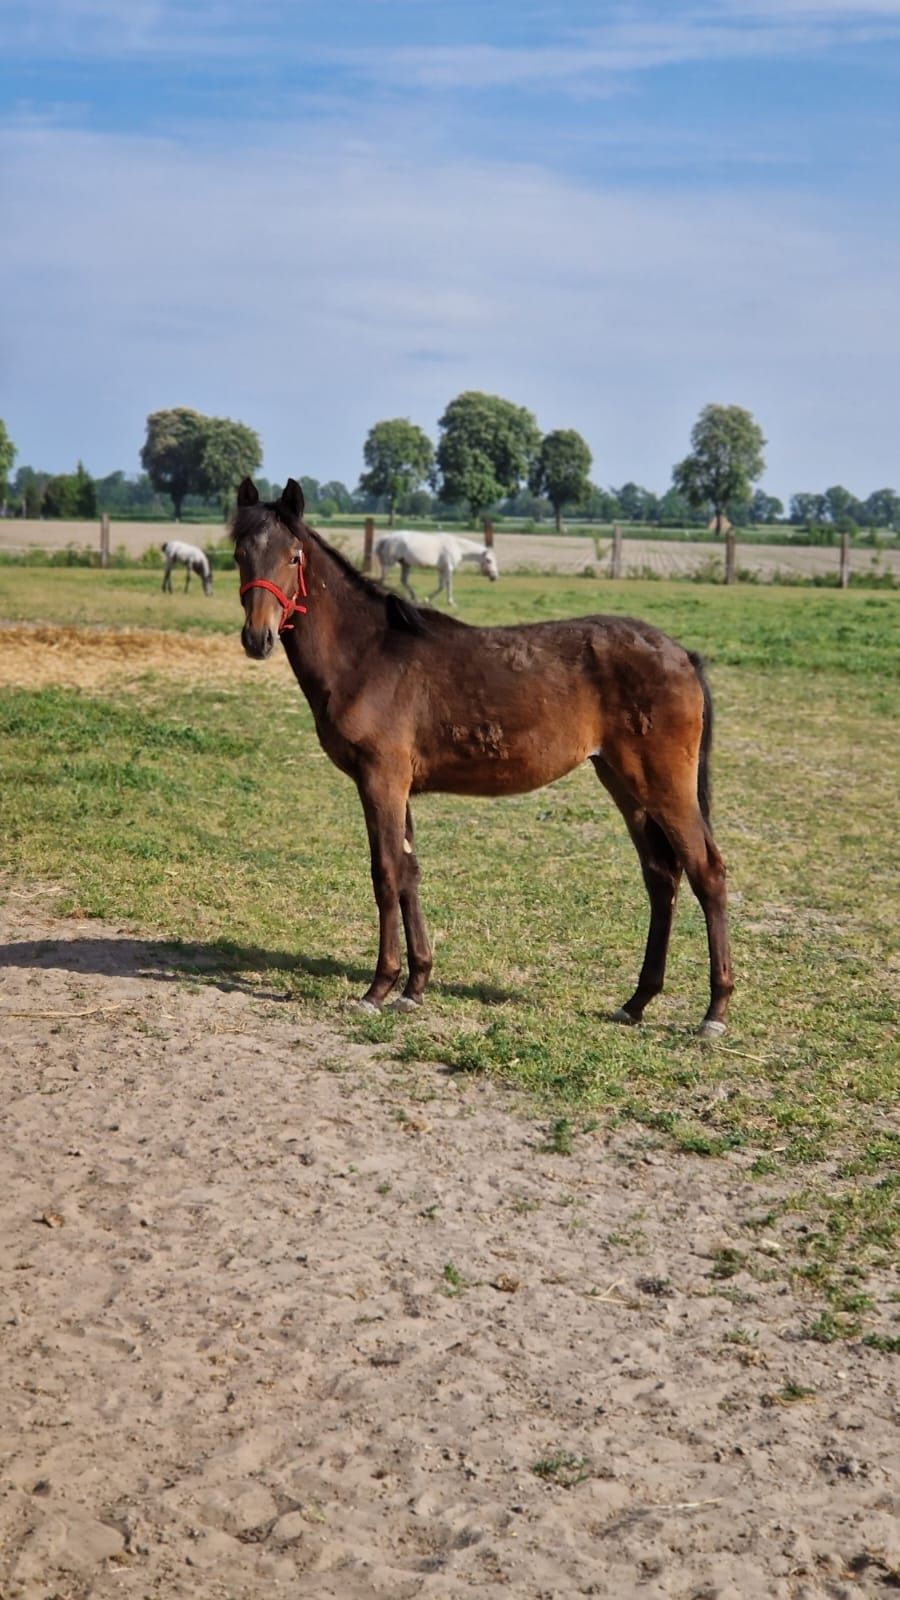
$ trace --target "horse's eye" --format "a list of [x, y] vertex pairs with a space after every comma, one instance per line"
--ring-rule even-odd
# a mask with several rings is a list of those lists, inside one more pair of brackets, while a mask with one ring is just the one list
[[297, 551], [290, 559], [290, 565], [298, 565], [301, 560], [301, 553]]

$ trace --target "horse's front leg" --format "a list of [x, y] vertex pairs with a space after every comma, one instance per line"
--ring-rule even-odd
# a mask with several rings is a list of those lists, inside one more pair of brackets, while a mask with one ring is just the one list
[[401, 969], [400, 950], [401, 895], [408, 896], [408, 878], [405, 849], [407, 801], [410, 781], [401, 782], [395, 773], [380, 771], [368, 774], [360, 781], [359, 788], [369, 839], [373, 887], [379, 915], [379, 951], [375, 973], [361, 1004], [366, 1009], [379, 1010], [396, 983]]
[[409, 579], [411, 568], [409, 562], [401, 561], [401, 579], [402, 585], [406, 590], [413, 601], [417, 600], [415, 594], [410, 584]]
[[408, 976], [402, 998], [410, 1009], [421, 1003], [432, 967], [432, 951], [419, 899], [418, 887], [420, 874], [415, 848], [414, 830], [410, 806], [406, 805], [400, 896], [400, 903], [407, 946]]
[[429, 602], [435, 601], [446, 588], [448, 592], [449, 597], [449, 603], [452, 604], [452, 595], [450, 595], [449, 573], [447, 568], [439, 563], [438, 567], [439, 579], [438, 587], [429, 597]]

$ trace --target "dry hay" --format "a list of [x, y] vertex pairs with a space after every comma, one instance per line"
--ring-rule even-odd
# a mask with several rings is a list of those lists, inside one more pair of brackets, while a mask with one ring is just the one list
[[248, 664], [234, 637], [208, 637], [155, 630], [19, 624], [0, 627], [0, 687], [26, 687], [34, 689], [57, 685], [88, 690], [133, 687], [149, 674], [196, 681], [220, 681]]

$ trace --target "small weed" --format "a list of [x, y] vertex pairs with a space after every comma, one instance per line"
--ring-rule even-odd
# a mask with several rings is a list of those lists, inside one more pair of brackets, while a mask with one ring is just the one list
[[762, 1404], [767, 1405], [789, 1405], [810, 1400], [815, 1397], [815, 1391], [793, 1380], [787, 1380], [779, 1391], [762, 1396]]
[[442, 1275], [445, 1294], [452, 1296], [460, 1295], [468, 1285], [459, 1270], [452, 1261], [445, 1263]]
[[376, 1193], [384, 1197], [392, 1191], [392, 1185], [390, 1181], [384, 1180], [376, 1186]]
[[726, 1280], [735, 1276], [747, 1266], [747, 1257], [741, 1252], [732, 1247], [723, 1247], [715, 1252], [711, 1269], [708, 1276], [715, 1280]]
[[568, 1156], [573, 1153], [573, 1130], [570, 1120], [562, 1115], [550, 1124], [545, 1142], [537, 1147], [541, 1153], [550, 1153]]
[[871, 1333], [863, 1336], [862, 1343], [868, 1347], [889, 1354], [900, 1355], [900, 1335], [885, 1335], [877, 1333]]
[[860, 1323], [858, 1319], [835, 1314], [826, 1307], [816, 1320], [805, 1329], [805, 1337], [818, 1342], [829, 1344], [839, 1340], [857, 1337], [860, 1331]]
[[589, 1462], [586, 1457], [579, 1457], [568, 1451], [558, 1451], [535, 1462], [530, 1470], [545, 1482], [552, 1482], [567, 1489], [572, 1488], [585, 1481], [592, 1475]]

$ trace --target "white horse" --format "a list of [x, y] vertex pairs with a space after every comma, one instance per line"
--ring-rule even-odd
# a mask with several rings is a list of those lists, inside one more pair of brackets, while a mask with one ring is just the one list
[[180, 540], [169, 540], [162, 545], [162, 551], [165, 558], [165, 570], [162, 585], [163, 592], [172, 592], [171, 574], [173, 566], [177, 563], [184, 563], [186, 570], [185, 593], [189, 584], [191, 573], [195, 572], [200, 576], [203, 586], [204, 594], [208, 596], [212, 594], [212, 577], [209, 559], [205, 553], [198, 547]]
[[463, 561], [477, 561], [482, 575], [495, 582], [500, 575], [493, 549], [475, 541], [440, 532], [412, 531], [401, 530], [377, 540], [375, 554], [381, 566], [381, 580], [385, 583], [388, 570], [395, 564], [400, 563], [402, 584], [412, 599], [416, 598], [408, 580], [412, 566], [437, 568], [440, 580], [437, 589], [428, 598], [433, 601], [445, 589], [448, 605], [453, 606], [452, 574]]

